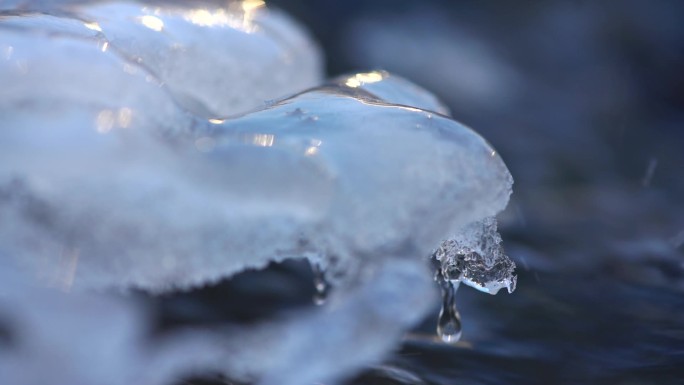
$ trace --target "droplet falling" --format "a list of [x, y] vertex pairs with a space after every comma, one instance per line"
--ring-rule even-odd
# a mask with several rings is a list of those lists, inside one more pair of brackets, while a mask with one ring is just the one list
[[454, 343], [460, 340], [462, 332], [462, 326], [459, 312], [456, 307], [455, 294], [459, 286], [460, 281], [445, 280], [442, 283], [442, 289], [443, 299], [442, 308], [439, 315], [437, 326], [437, 333], [442, 340], [447, 343]]
[[313, 297], [313, 301], [315, 305], [321, 306], [326, 302], [329, 290], [329, 284], [325, 278], [325, 270], [321, 268], [320, 264], [316, 263], [312, 263], [311, 266], [314, 277], [314, 281], [315, 293]]

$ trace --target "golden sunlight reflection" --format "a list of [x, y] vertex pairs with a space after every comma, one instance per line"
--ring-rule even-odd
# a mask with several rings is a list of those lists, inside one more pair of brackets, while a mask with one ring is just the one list
[[231, 25], [231, 21], [229, 15], [222, 9], [212, 12], [208, 11], [210, 10], [203, 9], [190, 10], [186, 15], [185, 19], [190, 22], [199, 26], [210, 27], [214, 26], [227, 25]]
[[219, 125], [217, 124], [221, 124], [225, 122], [225, 120], [221, 119], [208, 119], [209, 123]]
[[259, 0], [246, 0], [241, 3], [242, 9], [246, 12], [252, 12], [258, 9], [263, 7], [265, 5], [265, 1]]
[[275, 139], [275, 135], [271, 134], [258, 134], [254, 135], [252, 143], [258, 146], [266, 147], [270, 147], [273, 146]]
[[366, 73], [360, 73], [350, 77], [346, 80], [345, 85], [352, 88], [356, 88], [362, 86], [360, 85], [374, 83], [381, 81], [384, 77], [383, 73], [376, 71]]
[[84, 23], [84, 26], [89, 29], [94, 31], [101, 32], [102, 32], [102, 30], [100, 26], [97, 22], [86, 22], [88, 23]]
[[159, 18], [155, 16], [150, 15], [146, 15], [139, 18], [140, 22], [146, 27], [152, 30], [159, 32], [163, 30], [164, 26], [164, 25], [163, 21]]
[[322, 142], [322, 141], [317, 139], [313, 139], [312, 141], [311, 139], [310, 145], [305, 151], [305, 155], [308, 156], [313, 156], [319, 153], [319, 147], [321, 146]]
[[204, 27], [229, 27], [242, 30], [249, 33], [256, 31], [257, 27], [252, 23], [255, 15], [266, 3], [261, 0], [248, 0], [237, 3], [233, 3], [228, 6], [228, 9], [216, 9], [212, 10], [206, 9], [195, 9], [185, 12], [184, 19], [196, 25]]
[[241, 7], [243, 12], [243, 28], [248, 32], [252, 32], [256, 31], [257, 27], [253, 23], [255, 16], [258, 11], [265, 6], [265, 2], [261, 0], [245, 0], [241, 3]]

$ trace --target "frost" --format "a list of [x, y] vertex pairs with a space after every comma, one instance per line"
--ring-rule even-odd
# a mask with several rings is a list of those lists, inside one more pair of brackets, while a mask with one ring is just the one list
[[[9, 323], [13, 335], [32, 335], [0, 349], [2, 384], [59, 383], [166, 384], [184, 374], [215, 370], [236, 379], [267, 384], [296, 384], [338, 380], [364, 365], [378, 361], [429, 310], [434, 291], [424, 265], [433, 248], [452, 234], [460, 234], [450, 241], [470, 250], [460, 280], [495, 291], [486, 280], [500, 281], [500, 275], [487, 276], [500, 260], [495, 224], [485, 219], [482, 231], [467, 226], [497, 214], [507, 204], [513, 180], [500, 157], [482, 137], [445, 115], [448, 111], [433, 95], [405, 80], [380, 71], [339, 77], [320, 87], [304, 90], [319, 78], [318, 54], [306, 36], [284, 16], [256, 7], [260, 2], [230, 3], [223, 8], [147, 7], [140, 3], [76, 2], [45, 10], [34, 1], [0, 15], [0, 275], [0, 323]], [[248, 327], [225, 326], [215, 330], [185, 330], [155, 342], [145, 336], [147, 324], [144, 311], [123, 298], [96, 292], [139, 288], [155, 293], [207, 285], [248, 269], [292, 257], [305, 257], [327, 270], [326, 277], [336, 285], [326, 305]], [[448, 265], [461, 261], [450, 252], [440, 259]], [[59, 357], [67, 364], [37, 370]], [[296, 91], [301, 93], [265, 104], [265, 100]]]

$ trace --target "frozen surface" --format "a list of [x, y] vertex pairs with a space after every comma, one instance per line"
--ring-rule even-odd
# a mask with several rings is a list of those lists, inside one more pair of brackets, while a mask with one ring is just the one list
[[399, 76], [392, 75], [386, 71], [373, 71], [371, 72], [340, 76], [329, 82], [351, 92], [363, 92], [367, 93], [366, 97], [375, 98], [388, 103], [410, 106], [440, 113], [444, 115], [449, 115], [448, 108], [436, 97], [428, 91]]
[[[198, 119], [176, 108], [162, 88], [148, 82], [143, 75], [117, 70], [119, 59], [103, 53], [88, 41], [70, 40], [61, 45], [46, 47], [39, 55], [55, 55], [54, 64], [45, 69], [30, 48], [24, 59], [39, 83], [25, 82], [23, 77], [7, 76], [0, 110], [6, 118], [0, 137], [3, 147], [0, 175], [2, 206], [0, 250], [45, 280], [64, 280], [73, 288], [138, 287], [156, 291], [189, 287], [220, 279], [250, 267], [260, 267], [272, 260], [314, 253], [333, 256], [342, 271], [363, 264], [366, 260], [409, 250], [417, 257], [426, 256], [440, 241], [472, 221], [498, 213], [509, 199], [511, 178], [497, 153], [473, 131], [443, 116], [425, 110], [380, 102], [328, 87], [312, 90], [262, 110], [220, 123]], [[78, 72], [110, 74], [93, 99], [83, 100], [92, 83], [79, 80]], [[41, 37], [17, 36], [18, 50], [39, 45]], [[88, 71], [77, 68], [88, 62]]]
[[[434, 96], [405, 80], [379, 71], [336, 78], [322, 87], [303, 90], [319, 78], [317, 55], [309, 40], [285, 16], [259, 9], [260, 2], [249, 1], [218, 8], [146, 7], [139, 3], [99, 2], [93, 5], [66, 3], [67, 12], [38, 12], [37, 2], [0, 16], [0, 276], [0, 292], [8, 296], [0, 304], [0, 325], [7, 324], [11, 336], [31, 335], [1, 346], [0, 382], [20, 385], [41, 382], [89, 384], [105, 378], [113, 384], [168, 384], [182, 375], [216, 371], [241, 380], [283, 385], [337, 380], [378, 359], [396, 344], [400, 335], [426, 315], [435, 293], [424, 261], [441, 241], [458, 232], [470, 248], [482, 237], [499, 245], [492, 226], [480, 233], [465, 226], [495, 215], [507, 205], [513, 179], [496, 151], [477, 133], [445, 116], [447, 111]], [[148, 326], [144, 312], [124, 297], [96, 294], [105, 290], [140, 288], [154, 293], [195, 288], [290, 257], [306, 257], [324, 267], [337, 286], [325, 307], [250, 326], [225, 326], [215, 330], [186, 330], [155, 341], [144, 337]], [[32, 370], [57, 357], [67, 363], [44, 371]], [[296, 91], [298, 95], [265, 104], [264, 99]], [[481, 276], [464, 274], [473, 283], [483, 282]], [[91, 351], [110, 352], [108, 357], [87, 354]], [[232, 48], [216, 48], [217, 38]]]
[[[283, 13], [265, 8], [263, 1], [193, 2], [180, 2], [164, 5], [159, 2], [67, 2], [47, 8], [39, 2], [22, 2], [20, 17], [4, 17], [0, 27], [50, 36], [54, 44], [65, 44], [68, 38], [84, 39], [98, 45], [103, 52], [126, 59], [123, 67], [128, 73], [144, 72], [148, 80], [164, 85], [175, 101], [191, 112], [204, 117], [213, 118], [240, 113], [263, 106], [264, 101], [280, 98], [319, 84], [322, 78], [322, 60], [317, 48], [303, 29]], [[15, 46], [11, 42], [4, 47], [10, 62], [14, 53], [6, 50]], [[28, 46], [18, 45], [18, 52]], [[93, 85], [107, 80], [100, 78]]]

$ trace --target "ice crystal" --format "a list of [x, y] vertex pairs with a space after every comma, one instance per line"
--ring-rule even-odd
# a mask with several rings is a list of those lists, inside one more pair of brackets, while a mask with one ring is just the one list
[[455, 235], [443, 241], [439, 248], [432, 254], [441, 264], [442, 275], [448, 280], [459, 281], [486, 293], [495, 294], [502, 288], [506, 287], [509, 293], [515, 290], [517, 278], [514, 273], [515, 263], [505, 255], [501, 242], [501, 238], [497, 231], [497, 224], [495, 218], [489, 217], [481, 221], [477, 221], [466, 226]]

